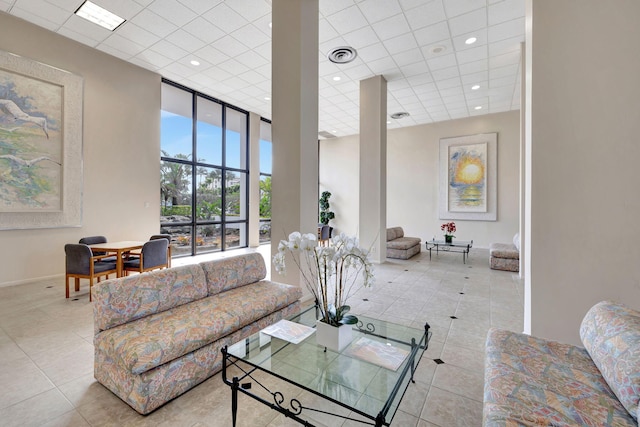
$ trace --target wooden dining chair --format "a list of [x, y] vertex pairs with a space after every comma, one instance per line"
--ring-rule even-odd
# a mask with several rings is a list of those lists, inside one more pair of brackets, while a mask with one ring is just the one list
[[168, 240], [164, 238], [149, 240], [142, 247], [139, 257], [129, 259], [124, 261], [123, 268], [126, 276], [130, 270], [131, 271], [142, 273], [148, 271], [165, 268], [168, 268]]
[[328, 225], [323, 225], [321, 229], [320, 234], [319, 244], [322, 246], [328, 246], [329, 244], [333, 228]]
[[[96, 244], [107, 243], [107, 238], [104, 236], [87, 236], [89, 237], [84, 237], [79, 240], [79, 244], [91, 245]], [[106, 262], [116, 262], [116, 256], [111, 256], [107, 258], [101, 259], [101, 261]], [[106, 255], [106, 252], [95, 251], [92, 255], [97, 256]]]
[[149, 240], [164, 239], [166, 239], [168, 242], [167, 264], [170, 269], [171, 265], [172, 254], [171, 239], [171, 235], [169, 234], [155, 234], [157, 235], [152, 235]]
[[84, 278], [89, 280], [89, 300], [92, 301], [92, 293], [91, 295], [94, 277], [99, 282], [102, 275], [108, 278], [110, 274], [117, 274], [116, 261], [103, 261], [103, 259], [109, 258], [109, 254], [99, 255], [94, 255], [88, 245], [84, 244], [65, 244], [65, 256], [66, 272], [65, 276], [66, 298], [69, 298], [69, 278], [75, 278], [75, 291], [80, 291], [80, 279]]

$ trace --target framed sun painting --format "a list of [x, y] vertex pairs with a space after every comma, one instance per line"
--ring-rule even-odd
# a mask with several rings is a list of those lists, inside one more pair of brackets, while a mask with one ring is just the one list
[[449, 219], [491, 221], [497, 221], [497, 133], [480, 134], [440, 139], [439, 156], [439, 219]]

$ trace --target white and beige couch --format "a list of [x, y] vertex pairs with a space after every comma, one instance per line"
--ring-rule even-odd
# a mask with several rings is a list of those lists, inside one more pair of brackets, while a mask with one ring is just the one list
[[387, 229], [386, 238], [387, 256], [388, 258], [403, 259], [408, 259], [421, 252], [421, 238], [404, 236], [404, 231], [402, 227], [393, 227]]
[[512, 243], [491, 243], [489, 248], [490, 252], [490, 268], [492, 269], [515, 272], [519, 272], [520, 237], [518, 233], [516, 233], [513, 238]]
[[265, 261], [260, 254], [254, 253], [199, 264], [183, 266], [105, 281], [93, 287], [94, 317], [95, 378], [139, 413], [146, 414], [207, 379], [221, 369], [223, 347], [234, 343], [281, 319], [297, 313], [300, 308], [301, 288], [264, 280], [266, 273]]

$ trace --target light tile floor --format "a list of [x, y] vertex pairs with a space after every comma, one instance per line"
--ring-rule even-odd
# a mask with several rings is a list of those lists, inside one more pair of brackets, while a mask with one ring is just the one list
[[[92, 307], [88, 300], [88, 285], [84, 283], [79, 293], [67, 301], [64, 297], [64, 278], [59, 278], [15, 286], [0, 288], [0, 426], [231, 426], [230, 391], [218, 374], [147, 416], [141, 416], [93, 379], [93, 332]], [[421, 328], [425, 321], [432, 326], [433, 336], [429, 347], [418, 367], [415, 384], [410, 385], [392, 425], [400, 427], [457, 426], [481, 426], [483, 383], [483, 351], [486, 332], [492, 326], [518, 331], [523, 330], [523, 285], [517, 274], [488, 269], [488, 250], [472, 249], [468, 263], [463, 265], [461, 254], [441, 254], [430, 260], [427, 252], [406, 261], [393, 260], [376, 267], [376, 281], [374, 287], [360, 290], [349, 300], [353, 312]], [[297, 424], [262, 405], [241, 395], [238, 426], [293, 426]], [[242, 250], [174, 260], [174, 265], [196, 262], [206, 258], [233, 256]], [[331, 427], [342, 425], [334, 419], [319, 418], [314, 422]], [[262, 246], [258, 250], [269, 259], [269, 246]], [[345, 421], [344, 427], [362, 425]], [[433, 359], [439, 359], [445, 363], [437, 364]]]

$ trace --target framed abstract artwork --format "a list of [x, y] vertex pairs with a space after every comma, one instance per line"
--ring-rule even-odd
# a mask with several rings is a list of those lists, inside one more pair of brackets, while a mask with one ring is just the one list
[[440, 139], [439, 156], [439, 219], [449, 219], [491, 221], [497, 220], [497, 133], [487, 133], [474, 135], [446, 138]]
[[0, 229], [23, 229], [69, 227], [80, 226], [82, 221], [82, 127], [83, 79], [77, 75], [11, 53], [0, 51]]

